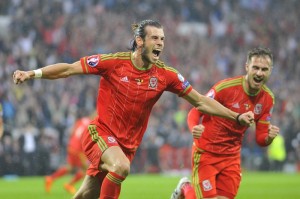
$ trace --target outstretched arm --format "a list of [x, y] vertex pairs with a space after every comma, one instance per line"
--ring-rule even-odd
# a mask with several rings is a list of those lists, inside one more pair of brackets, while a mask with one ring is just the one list
[[243, 125], [252, 125], [254, 121], [254, 114], [250, 111], [246, 113], [241, 114], [241, 115], [225, 107], [221, 104], [215, 100], [200, 94], [195, 90], [193, 89], [189, 94], [184, 96], [183, 98], [190, 102], [198, 111], [211, 115], [213, 115], [233, 120], [237, 120], [237, 122]]
[[65, 78], [72, 75], [78, 74], [82, 74], [83, 72], [80, 61], [78, 61], [71, 64], [65, 63], [59, 63], [51, 65], [46, 66], [42, 68], [36, 70], [24, 71], [16, 70], [13, 74], [13, 80], [15, 84], [19, 84], [24, 82], [30, 79], [37, 78], [52, 79]]

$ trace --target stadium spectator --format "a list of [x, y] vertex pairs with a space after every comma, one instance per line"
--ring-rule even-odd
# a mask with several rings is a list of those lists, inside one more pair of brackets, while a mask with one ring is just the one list
[[88, 160], [84, 154], [81, 144], [82, 135], [85, 129], [87, 129], [92, 119], [88, 117], [83, 117], [78, 119], [75, 123], [70, 135], [67, 150], [67, 158], [66, 163], [68, 164], [63, 165], [50, 175], [45, 177], [45, 189], [47, 193], [50, 193], [52, 186], [53, 182], [59, 178], [71, 172], [76, 172], [72, 178], [69, 182], [64, 184], [64, 189], [72, 195], [76, 193], [76, 189], [74, 185], [84, 177], [84, 173], [87, 168], [88, 164]]
[[3, 116], [3, 111], [1, 101], [0, 104], [0, 141], [2, 137], [4, 132]]
[[273, 141], [272, 145], [269, 146], [267, 151], [268, 157], [268, 159], [270, 163], [270, 170], [273, 171], [282, 171], [284, 163], [286, 159], [286, 152], [285, 145], [285, 141], [283, 136], [279, 134], [275, 140]]
[[8, 135], [4, 135], [3, 137], [3, 141], [0, 152], [0, 159], [1, 167], [0, 172], [1, 176], [4, 175], [22, 175], [23, 173], [23, 165], [21, 161], [22, 156], [21, 153], [20, 147], [18, 142], [11, 137], [13, 136]]
[[21, 153], [23, 169], [23, 174], [27, 176], [36, 175], [38, 166], [36, 163], [38, 162], [37, 157], [38, 134], [38, 129], [34, 127], [34, 125], [30, 123], [27, 123], [24, 127], [21, 135], [19, 138], [19, 145], [21, 149]]
[[173, 68], [167, 66], [158, 59], [163, 50], [165, 38], [163, 28], [159, 22], [151, 20], [145, 20], [131, 26], [134, 33], [134, 37], [131, 48], [131, 52], [120, 52], [112, 54], [99, 54], [90, 56], [86, 56], [71, 64], [65, 63], [58, 63], [34, 70], [25, 71], [17, 70], [13, 73], [13, 79], [15, 84], [19, 84], [31, 79], [36, 78], [52, 79], [65, 78], [73, 75], [84, 74], [90, 74], [99, 75], [102, 77], [100, 81], [97, 105], [97, 115], [96, 119], [92, 121], [87, 130], [83, 133], [82, 143], [85, 153], [91, 163], [87, 171], [87, 174], [81, 187], [75, 195], [74, 198], [95, 198], [100, 196], [100, 198], [118, 198], [121, 190], [121, 184], [129, 174], [130, 164], [141, 141], [147, 126], [147, 122], [152, 108], [164, 91], [169, 91], [183, 98], [202, 112], [232, 120], [247, 126], [253, 123], [253, 113], [250, 111], [242, 114], [238, 114], [222, 106], [216, 101], [202, 95], [192, 88], [188, 81], [179, 73]]
[[[244, 126], [234, 122], [202, 113], [193, 108], [189, 113], [188, 118], [188, 126], [193, 135], [194, 139], [192, 157], [193, 170], [192, 174], [192, 185], [191, 185], [186, 177], [182, 178], [171, 197], [173, 199], [177, 199], [183, 196], [187, 199], [204, 198], [234, 198], [237, 194], [241, 179], [241, 171], [240, 155], [243, 137], [248, 127]], [[245, 67], [246, 71], [246, 75], [225, 79], [215, 84], [206, 95], [218, 101], [224, 106], [237, 112], [254, 111], [254, 116], [256, 132], [256, 140], [257, 144], [263, 147], [270, 145], [279, 133], [279, 128], [270, 123], [275, 102], [275, 98], [271, 90], [265, 85], [269, 78], [273, 69], [273, 54], [269, 49], [261, 47], [251, 49], [248, 53]], [[195, 192], [191, 189], [193, 184]]]

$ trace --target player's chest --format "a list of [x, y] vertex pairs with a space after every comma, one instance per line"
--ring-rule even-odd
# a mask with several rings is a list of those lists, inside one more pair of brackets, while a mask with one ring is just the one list
[[251, 111], [254, 113], [255, 117], [259, 117], [263, 112], [265, 108], [266, 105], [264, 97], [258, 96], [251, 97], [243, 93], [239, 93], [235, 94], [232, 94], [225, 99], [228, 99], [224, 101], [226, 107], [227, 107], [234, 111], [241, 113]]
[[113, 85], [115, 89], [125, 95], [125, 94], [129, 97], [133, 97], [134, 99], [137, 95], [139, 97], [147, 95], [147, 97], [154, 98], [161, 95], [161, 93], [165, 90], [166, 86], [165, 80], [163, 76], [157, 73], [149, 71], [147, 72], [143, 72], [130, 69], [119, 69], [121, 70], [116, 70], [110, 79], [111, 84]]

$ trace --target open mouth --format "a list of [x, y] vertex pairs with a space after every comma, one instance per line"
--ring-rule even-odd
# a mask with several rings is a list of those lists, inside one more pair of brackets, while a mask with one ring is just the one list
[[160, 57], [159, 56], [161, 52], [160, 50], [153, 50], [152, 52], [156, 57]]
[[255, 77], [253, 78], [254, 80], [254, 82], [258, 84], [262, 82], [263, 80], [263, 78], [259, 78]]

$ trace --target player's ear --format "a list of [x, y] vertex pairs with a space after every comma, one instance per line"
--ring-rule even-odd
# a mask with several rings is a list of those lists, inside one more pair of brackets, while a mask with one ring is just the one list
[[139, 36], [138, 36], [134, 39], [136, 39], [137, 47], [139, 47], [143, 46], [143, 39]]
[[249, 69], [249, 65], [246, 61], [245, 65], [245, 69], [247, 73]]

